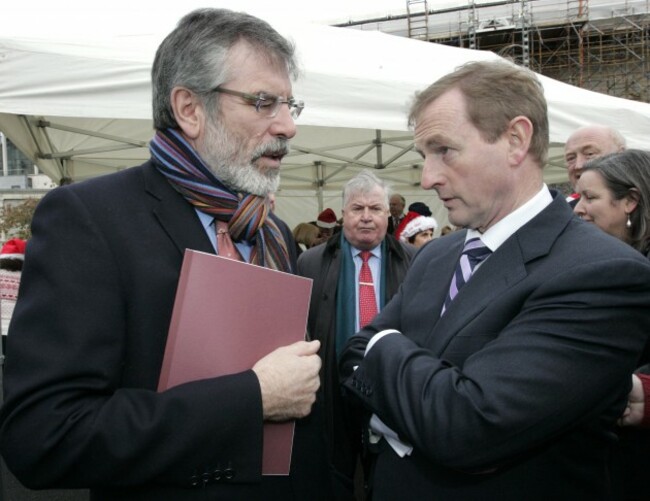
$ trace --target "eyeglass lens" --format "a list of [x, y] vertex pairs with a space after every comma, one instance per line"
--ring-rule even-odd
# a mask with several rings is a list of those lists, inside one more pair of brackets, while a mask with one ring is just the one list
[[289, 108], [290, 115], [294, 120], [299, 117], [305, 104], [301, 101], [297, 101], [293, 98], [289, 99], [285, 99], [281, 97], [274, 97], [276, 96], [267, 98], [268, 99], [274, 99], [273, 105], [267, 107], [261, 106], [256, 106], [257, 110], [262, 112], [268, 110], [269, 112], [267, 116], [270, 118], [274, 118], [277, 114], [282, 104], [287, 104]]

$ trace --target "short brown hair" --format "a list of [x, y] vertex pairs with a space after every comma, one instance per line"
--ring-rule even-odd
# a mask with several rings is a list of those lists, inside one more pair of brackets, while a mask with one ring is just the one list
[[426, 107], [448, 91], [457, 88], [465, 98], [469, 121], [480, 131], [483, 138], [490, 143], [494, 143], [505, 131], [510, 121], [517, 116], [526, 116], [533, 123], [533, 135], [529, 151], [542, 167], [546, 163], [548, 150], [549, 132], [547, 106], [542, 85], [533, 72], [505, 61], [483, 61], [468, 63], [458, 68], [453, 72], [444, 76], [416, 95], [408, 117], [409, 125], [413, 127]]

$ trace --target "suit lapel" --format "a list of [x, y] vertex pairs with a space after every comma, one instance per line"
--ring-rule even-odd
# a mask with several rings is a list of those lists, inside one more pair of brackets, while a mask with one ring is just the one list
[[[504, 242], [493, 255], [489, 257], [460, 291], [443, 316], [437, 319], [424, 344], [439, 356], [454, 337], [496, 299], [527, 276], [526, 264], [549, 253], [552, 246], [573, 216], [571, 210], [560, 195], [556, 195], [551, 204]], [[438, 316], [446, 296], [453, 271], [456, 266], [464, 241], [464, 237], [459, 245], [454, 243], [453, 252], [448, 253], [455, 256], [453, 263], [448, 259], [441, 263], [441, 269], [446, 270], [447, 281], [444, 286], [444, 292], [436, 289], [437, 307]]]
[[163, 229], [182, 255], [187, 248], [214, 254], [214, 249], [199, 220], [192, 205], [185, 200], [181, 195], [174, 190], [164, 177], [150, 161], [144, 168], [145, 190], [149, 196], [152, 211]]
[[438, 354], [442, 353], [452, 338], [456, 335], [493, 301], [518, 282], [526, 277], [526, 271], [524, 261], [516, 238], [511, 237], [491, 256], [482, 265], [471, 278], [454, 299], [445, 313], [436, 324], [429, 339], [433, 350]]
[[449, 288], [456, 265], [459, 259], [463, 248], [466, 235], [466, 231], [463, 231], [446, 238], [455, 238], [456, 241], [452, 243], [443, 253], [437, 255], [437, 259], [428, 266], [426, 279], [422, 283], [427, 288], [417, 292], [422, 294], [426, 294], [433, 299], [431, 312], [434, 317], [439, 317], [440, 313], [449, 290]]

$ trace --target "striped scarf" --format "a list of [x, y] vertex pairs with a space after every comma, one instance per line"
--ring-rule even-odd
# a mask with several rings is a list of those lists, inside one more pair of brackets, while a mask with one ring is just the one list
[[213, 216], [218, 220], [228, 222], [229, 231], [232, 239], [236, 242], [247, 241], [253, 245], [250, 259], [250, 263], [281, 271], [291, 272], [291, 268], [289, 256], [282, 232], [269, 215], [269, 205], [265, 197], [249, 194], [238, 194], [231, 191], [218, 180], [190, 145], [173, 128], [157, 132], [150, 143], [150, 149], [155, 165], [167, 179], [175, 190], [197, 209]]

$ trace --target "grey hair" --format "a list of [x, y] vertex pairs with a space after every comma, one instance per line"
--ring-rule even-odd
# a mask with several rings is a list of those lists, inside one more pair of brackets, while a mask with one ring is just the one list
[[230, 50], [235, 43], [243, 39], [268, 57], [270, 63], [285, 65], [291, 78], [296, 79], [299, 71], [293, 43], [286, 39], [266, 22], [249, 14], [223, 9], [202, 8], [192, 11], [181, 19], [176, 27], [163, 41], [158, 48], [152, 67], [152, 98], [154, 127], [159, 130], [167, 128], [178, 128], [170, 102], [171, 92], [174, 87], [183, 86], [201, 96], [206, 107], [212, 109], [217, 103], [217, 94], [210, 91], [228, 80], [233, 69], [228, 60]]
[[369, 193], [377, 187], [383, 190], [384, 194], [383, 201], [385, 208], [388, 209], [389, 205], [389, 199], [391, 195], [391, 189], [389, 185], [378, 177], [369, 169], [365, 169], [347, 182], [343, 189], [343, 208], [347, 207], [350, 200], [354, 195]]
[[627, 147], [626, 141], [622, 134], [616, 129], [609, 127], [610, 134], [613, 142], [620, 152], [621, 151], [625, 150]]

